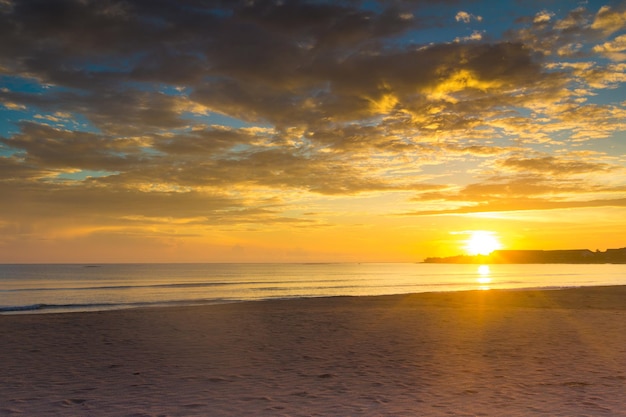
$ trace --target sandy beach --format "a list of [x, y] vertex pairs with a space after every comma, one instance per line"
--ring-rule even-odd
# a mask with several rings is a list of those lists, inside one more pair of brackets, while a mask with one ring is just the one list
[[0, 316], [0, 416], [534, 416], [626, 416], [626, 287], [594, 287], [555, 291], [487, 291], [371, 297], [346, 297], [259, 302], [197, 307], [159, 308], [86, 313]]

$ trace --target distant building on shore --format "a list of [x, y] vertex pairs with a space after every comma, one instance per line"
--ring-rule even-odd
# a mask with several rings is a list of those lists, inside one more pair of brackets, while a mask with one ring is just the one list
[[604, 252], [598, 251], [593, 252], [587, 249], [567, 250], [497, 250], [487, 255], [477, 255], [473, 256], [465, 255], [461, 255], [449, 257], [431, 257], [424, 260], [425, 263], [480, 264], [597, 264], [610, 263], [619, 264], [626, 263], [626, 248], [609, 249]]

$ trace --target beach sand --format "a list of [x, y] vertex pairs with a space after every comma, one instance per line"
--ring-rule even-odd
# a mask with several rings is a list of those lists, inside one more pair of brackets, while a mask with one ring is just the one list
[[487, 291], [371, 297], [345, 297], [272, 301], [196, 307], [144, 309], [86, 313], [0, 316], [0, 416], [471, 416], [626, 416], [626, 287], [595, 287], [554, 291]]

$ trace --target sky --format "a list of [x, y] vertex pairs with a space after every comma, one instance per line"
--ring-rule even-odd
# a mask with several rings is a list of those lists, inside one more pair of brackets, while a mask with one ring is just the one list
[[0, 0], [0, 263], [95, 262], [418, 262], [430, 256], [450, 256], [465, 253], [473, 236], [488, 236], [495, 249], [604, 249], [626, 247], [626, 1], [457, 1], [411, 0], [367, 1], [241, 0]]

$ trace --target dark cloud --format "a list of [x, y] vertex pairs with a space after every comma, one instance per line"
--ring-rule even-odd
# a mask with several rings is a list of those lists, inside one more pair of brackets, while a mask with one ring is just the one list
[[263, 137], [253, 133], [224, 128], [217, 126], [217, 127], [195, 131], [188, 133], [183, 133], [175, 135], [155, 136], [152, 140], [152, 149], [174, 157], [199, 158], [208, 158], [217, 156], [234, 148], [239, 145], [248, 145], [252, 146], [255, 142], [263, 140]]
[[21, 127], [21, 132], [8, 139], [0, 139], [0, 142], [10, 147], [23, 152], [24, 160], [27, 164], [55, 169], [77, 169], [118, 171], [128, 169], [140, 161], [141, 148], [139, 144], [132, 141], [121, 139], [112, 140], [105, 136], [84, 132], [56, 129], [46, 125], [24, 122]]
[[24, 186], [24, 184], [33, 181], [38, 181], [43, 178], [56, 175], [58, 173], [55, 169], [45, 168], [35, 165], [26, 163], [22, 160], [16, 157], [0, 157], [0, 182], [6, 183], [7, 186], [14, 187]]
[[[25, 1], [17, 3], [12, 13], [3, 16], [9, 35], [3, 43], [2, 64], [17, 74], [27, 74], [47, 83], [82, 90], [77, 94], [66, 93], [55, 96], [55, 104], [70, 108], [87, 110], [87, 117], [100, 128], [111, 129], [110, 124], [173, 127], [181, 124], [172, 97], [164, 97], [132, 83], [181, 85], [191, 89], [193, 99], [218, 111], [249, 121], [265, 120], [275, 124], [315, 123], [321, 120], [334, 121], [360, 120], [375, 115], [372, 104], [392, 95], [398, 99], [397, 110], [422, 111], [416, 95], [465, 69], [480, 81], [506, 88], [535, 79], [540, 69], [522, 43], [436, 45], [419, 49], [389, 48], [384, 42], [425, 24], [396, 7], [389, 7], [378, 13], [357, 8], [356, 3], [260, 2], [226, 4], [219, 2], [113, 2], [93, 3], [68, 0], [47, 2]], [[473, 87], [470, 83], [455, 90], [472, 94]], [[132, 109], [150, 107], [141, 113]], [[473, 94], [480, 92], [482, 87], [478, 85]]]

